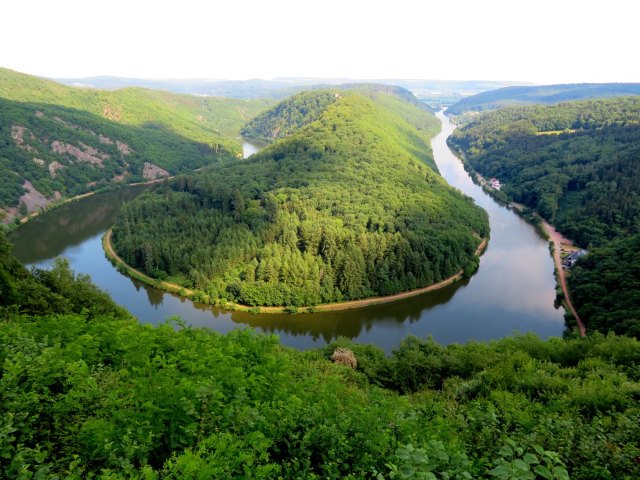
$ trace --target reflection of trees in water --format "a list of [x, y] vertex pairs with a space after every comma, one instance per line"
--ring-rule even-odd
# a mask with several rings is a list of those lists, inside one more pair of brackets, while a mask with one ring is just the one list
[[121, 274], [125, 277], [129, 279], [138, 293], [142, 289], [146, 292], [148, 300], [151, 305], [155, 307], [162, 305], [165, 293], [165, 292], [150, 286], [125, 274]]
[[393, 325], [399, 325], [407, 323], [414, 323], [424, 317], [426, 311], [450, 301], [458, 289], [466, 286], [470, 281], [466, 279], [442, 289], [432, 292], [391, 303], [350, 310], [309, 314], [304, 313], [295, 315], [284, 314], [252, 315], [245, 312], [231, 312], [231, 318], [233, 322], [250, 326], [268, 333], [285, 334], [293, 337], [308, 336], [314, 341], [321, 339], [328, 343], [340, 336], [355, 340], [363, 331], [370, 331], [374, 326]]
[[165, 292], [155, 288], [149, 286], [143, 283], [143, 288], [145, 289], [150, 304], [155, 307], [159, 306], [163, 303], [163, 299], [165, 294]]
[[104, 231], [112, 225], [117, 214], [123, 203], [134, 198], [148, 187], [141, 186], [124, 188], [102, 194], [93, 195], [79, 201], [73, 202], [46, 213], [30, 221], [14, 232], [9, 237], [15, 246], [14, 253], [23, 263], [35, 263], [39, 261], [57, 256], [67, 248], [78, 245]]

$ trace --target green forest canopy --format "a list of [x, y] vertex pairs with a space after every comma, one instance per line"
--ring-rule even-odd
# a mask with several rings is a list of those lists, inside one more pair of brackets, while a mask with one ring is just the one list
[[581, 261], [569, 281], [579, 315], [588, 327], [606, 331], [626, 332], [638, 336], [640, 332], [640, 285], [638, 281], [637, 259], [640, 253], [640, 96], [614, 99], [571, 102], [549, 107], [535, 106], [513, 107], [482, 115], [454, 133], [450, 140], [451, 144], [465, 153], [468, 164], [484, 176], [498, 178], [504, 185], [502, 190], [510, 200], [520, 202], [537, 211], [577, 244], [592, 250], [590, 257]]
[[240, 127], [272, 102], [264, 100], [254, 101], [196, 97], [142, 89], [129, 89], [112, 92], [91, 89], [71, 88], [50, 81], [0, 68], [0, 208], [18, 207], [25, 181], [30, 182], [36, 190], [51, 200], [55, 191], [64, 197], [97, 189], [109, 183], [141, 181], [145, 162], [161, 168], [170, 174], [185, 172], [222, 160], [236, 158], [242, 153], [238, 141]]
[[[28, 271], [9, 255], [9, 246], [0, 234], [0, 478], [196, 479], [201, 478], [378, 478], [474, 478], [615, 479], [640, 477], [640, 432], [640, 345], [636, 339], [595, 334], [586, 338], [541, 340], [532, 335], [511, 337], [496, 342], [441, 346], [431, 341], [408, 337], [389, 358], [376, 347], [339, 341], [320, 350], [301, 352], [282, 347], [276, 337], [238, 331], [225, 335], [169, 323], [156, 328], [139, 324], [82, 276], [75, 277], [63, 261], [49, 271]], [[351, 349], [357, 362], [356, 370], [327, 362], [336, 347]]]
[[52, 81], [0, 68], [0, 98], [16, 101], [56, 105], [87, 112], [121, 124], [142, 127], [156, 128], [174, 133], [191, 140], [208, 144], [222, 144], [229, 150], [239, 152], [239, 147], [236, 140], [240, 127], [263, 110], [273, 105], [274, 101], [265, 99], [249, 100], [183, 95], [157, 90], [133, 87], [112, 91], [64, 86]]
[[[473, 201], [447, 185], [437, 172], [428, 143], [438, 125], [432, 114], [416, 107], [391, 94], [375, 92], [368, 96], [352, 91], [317, 92], [298, 94], [258, 120], [266, 132], [277, 123], [290, 134], [244, 162], [178, 179], [124, 206], [113, 229], [113, 239], [117, 252], [128, 263], [159, 279], [168, 279], [198, 291], [196, 299], [211, 302], [231, 300], [248, 305], [309, 305], [395, 293], [432, 284], [466, 269], [470, 274], [478, 264], [474, 252], [488, 232], [487, 216]], [[300, 113], [309, 106], [315, 120], [308, 124]]]

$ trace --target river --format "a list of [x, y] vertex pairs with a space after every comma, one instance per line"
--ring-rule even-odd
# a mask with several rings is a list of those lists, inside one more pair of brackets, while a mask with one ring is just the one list
[[[309, 314], [253, 315], [243, 312], [230, 312], [190, 301], [145, 285], [118, 272], [105, 257], [101, 245], [101, 235], [111, 226], [120, 205], [148, 187], [133, 187], [93, 196], [57, 209], [29, 222], [10, 235], [16, 256], [27, 265], [49, 267], [57, 256], [66, 256], [75, 272], [87, 273], [98, 286], [109, 292], [116, 302], [129, 310], [143, 323], [157, 324], [177, 315], [193, 326], [210, 328], [223, 333], [237, 328], [252, 327], [261, 332], [278, 334], [283, 344], [302, 349], [323, 345], [341, 335], [360, 342], [377, 344], [389, 353], [408, 335], [431, 336], [440, 343], [465, 342], [472, 339], [481, 341], [501, 338], [515, 332], [534, 332], [542, 338], [561, 335], [564, 328], [563, 310], [554, 308], [555, 290], [554, 268], [547, 241], [540, 237], [534, 228], [510, 210], [498, 204], [473, 183], [458, 160], [447, 147], [446, 139], [454, 128], [443, 114], [438, 114], [443, 123], [443, 130], [432, 142], [435, 160], [442, 175], [449, 183], [471, 197], [489, 213], [491, 238], [477, 273], [471, 278], [439, 290], [393, 303], [346, 311]], [[245, 156], [258, 150], [260, 145], [245, 145]]]

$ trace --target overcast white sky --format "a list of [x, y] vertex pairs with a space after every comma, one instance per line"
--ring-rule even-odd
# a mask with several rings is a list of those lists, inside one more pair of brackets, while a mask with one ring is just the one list
[[0, 66], [27, 73], [52, 77], [78, 77], [104, 75], [152, 78], [217, 78], [238, 79], [295, 76], [322, 77], [517, 80], [541, 83], [591, 82], [640, 82], [639, 41], [640, 3], [635, 0], [457, 0], [384, 0], [198, 0], [106, 0], [10, 0], [3, 2], [0, 35]]

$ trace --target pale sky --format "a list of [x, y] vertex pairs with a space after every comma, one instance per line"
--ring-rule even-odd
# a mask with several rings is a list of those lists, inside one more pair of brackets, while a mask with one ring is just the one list
[[79, 77], [106, 75], [146, 78], [187, 78], [232, 79], [298, 77], [513, 80], [541, 83], [596, 82], [640, 82], [639, 41], [640, 3], [635, 0], [445, 0], [436, 2], [428, 0], [261, 0], [154, 0], [5, 0], [1, 8], [0, 66], [47, 77]]

